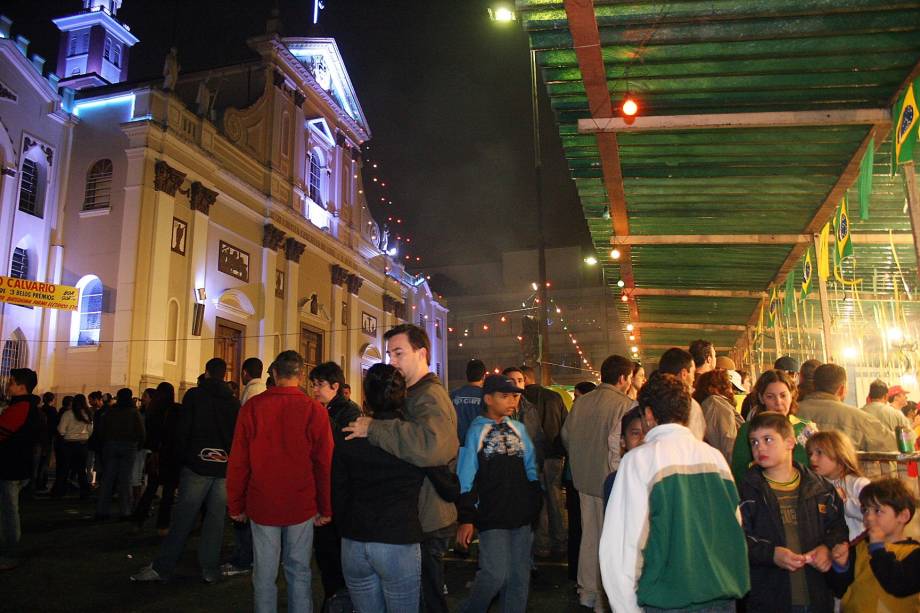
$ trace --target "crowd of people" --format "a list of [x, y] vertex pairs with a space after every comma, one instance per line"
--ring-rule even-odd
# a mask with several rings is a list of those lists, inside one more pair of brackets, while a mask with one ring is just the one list
[[[82, 500], [96, 487], [95, 519], [102, 522], [116, 515], [143, 530], [158, 499], [156, 527], [162, 539], [155, 559], [129, 577], [136, 582], [169, 581], [193, 529], [201, 520], [198, 561], [204, 582], [251, 574], [255, 611], [277, 611], [279, 566], [284, 570], [288, 611], [313, 611], [312, 560], [319, 568], [324, 611], [395, 612], [447, 612], [444, 556], [452, 547], [458, 556], [476, 556], [477, 570], [460, 611], [485, 613], [495, 601], [504, 613], [527, 611], [531, 574], [539, 560], [566, 561], [581, 605], [596, 611], [734, 611], [843, 612], [920, 610], [920, 545], [904, 533], [918, 504], [910, 488], [897, 478], [863, 475], [857, 453], [914, 450], [920, 421], [904, 390], [875, 380], [862, 409], [847, 405], [847, 372], [839, 365], [783, 357], [754, 381], [704, 340], [663, 352], [653, 373], [623, 356], [609, 356], [600, 367], [600, 383], [576, 384], [571, 409], [559, 392], [539, 384], [533, 368], [513, 365], [494, 375], [476, 358], [466, 365], [467, 384], [449, 393], [429, 368], [431, 343], [423, 329], [406, 323], [385, 333], [387, 360], [363, 373], [363, 407], [352, 402], [342, 367], [329, 361], [307, 371], [302, 355], [284, 350], [267, 369], [257, 357], [242, 363], [241, 389], [227, 385], [227, 363], [216, 357], [178, 403], [174, 386], [165, 382], [135, 398], [131, 389], [64, 397], [59, 411], [51, 392], [37, 398], [38, 375], [30, 369], [12, 369], [6, 388], [7, 403], [0, 416], [0, 570], [16, 569], [20, 553], [20, 491], [60, 498], [74, 490]], [[234, 549], [221, 559], [226, 519], [233, 524]]]

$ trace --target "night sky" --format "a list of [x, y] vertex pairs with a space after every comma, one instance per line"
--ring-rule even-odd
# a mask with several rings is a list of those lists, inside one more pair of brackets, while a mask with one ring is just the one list
[[[312, 1], [280, 1], [284, 36], [333, 36], [337, 42], [373, 133], [368, 154], [376, 163], [394, 204], [385, 211], [372, 207], [379, 222], [390, 214], [400, 218], [415, 247], [410, 253], [422, 256], [422, 271], [428, 266], [495, 261], [502, 251], [536, 247], [536, 234], [527, 37], [517, 22], [501, 28], [489, 20], [486, 0], [326, 0], [319, 31], [311, 29]], [[130, 81], [160, 76], [165, 54], [171, 44], [177, 46], [183, 71], [205, 69], [252, 58], [244, 39], [264, 32], [266, 19], [275, 2], [228, 0], [125, 0], [118, 16], [141, 41], [130, 51]], [[590, 250], [590, 239], [564, 159], [542, 83], [540, 87], [544, 160], [545, 219], [548, 246], [582, 245]], [[0, 11], [13, 19], [13, 32], [32, 39], [30, 50], [46, 57], [52, 70], [56, 64], [58, 35], [50, 19], [79, 10], [80, 0], [5, 0]]]

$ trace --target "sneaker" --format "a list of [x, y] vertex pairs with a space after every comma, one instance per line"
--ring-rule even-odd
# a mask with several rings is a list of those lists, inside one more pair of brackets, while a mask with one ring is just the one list
[[166, 581], [153, 567], [151, 564], [144, 567], [137, 573], [130, 577], [131, 581], [136, 582]]
[[231, 563], [226, 563], [220, 566], [220, 571], [221, 575], [228, 577], [250, 574], [252, 569], [250, 568], [238, 567]]

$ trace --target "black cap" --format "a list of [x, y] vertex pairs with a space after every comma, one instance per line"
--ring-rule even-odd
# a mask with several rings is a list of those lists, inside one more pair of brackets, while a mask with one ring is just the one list
[[502, 375], [490, 375], [485, 378], [482, 390], [483, 395], [499, 392], [508, 393], [516, 393], [520, 394], [525, 393], [523, 389], [517, 387], [514, 381], [509, 377]]
[[782, 356], [774, 362], [774, 369], [794, 373], [799, 371], [800, 366], [797, 360], [790, 356]]

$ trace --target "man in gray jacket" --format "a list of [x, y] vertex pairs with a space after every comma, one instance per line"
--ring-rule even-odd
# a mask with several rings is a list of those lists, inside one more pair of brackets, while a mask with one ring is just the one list
[[579, 552], [577, 583], [581, 605], [603, 611], [603, 589], [601, 584], [598, 551], [604, 519], [603, 485], [607, 475], [618, 468], [620, 460], [620, 431], [622, 417], [637, 403], [626, 394], [631, 385], [633, 362], [624, 357], [615, 355], [606, 358], [601, 367], [601, 384], [593, 391], [577, 399], [562, 428], [561, 437], [567, 449], [574, 484], [579, 493], [582, 524], [582, 535]]
[[[431, 344], [426, 332], [413, 324], [400, 324], [384, 334], [391, 364], [404, 375], [408, 389], [406, 405], [404, 409], [405, 420], [374, 420], [369, 417], [361, 417], [344, 429], [349, 435], [345, 438], [366, 437], [370, 443], [420, 468], [455, 464], [459, 446], [455, 411], [449, 396], [437, 376], [429, 371]], [[444, 581], [443, 560], [457, 517], [455, 504], [441, 499], [430, 480], [425, 478], [419, 495], [419, 517], [423, 532], [421, 571], [422, 612], [439, 613], [448, 611], [446, 599], [443, 592]]]
[[847, 394], [847, 376], [844, 367], [830, 363], [819, 366], [815, 371], [814, 380], [816, 391], [808, 395], [806, 399], [799, 402], [797, 417], [813, 421], [820, 431], [839, 430], [849, 436], [858, 451], [897, 451], [897, 446], [894, 432], [873, 416], [843, 402]]

